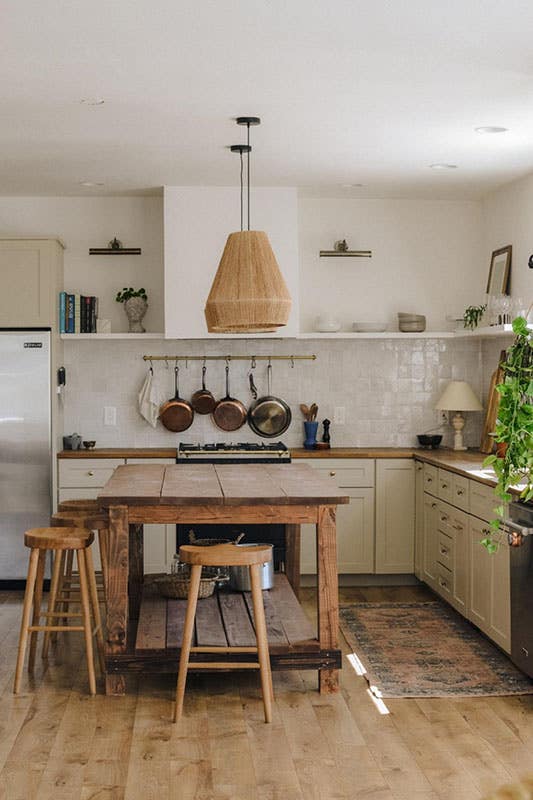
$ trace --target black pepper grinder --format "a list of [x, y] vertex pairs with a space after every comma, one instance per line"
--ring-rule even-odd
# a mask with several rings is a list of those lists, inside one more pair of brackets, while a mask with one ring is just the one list
[[326, 443], [329, 447], [330, 443], [330, 437], [329, 428], [331, 423], [329, 419], [324, 419], [322, 425], [323, 423], [323, 429], [322, 442]]

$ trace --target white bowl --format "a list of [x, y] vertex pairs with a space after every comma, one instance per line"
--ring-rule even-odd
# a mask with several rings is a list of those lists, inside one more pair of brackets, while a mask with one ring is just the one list
[[318, 316], [315, 321], [315, 330], [319, 332], [323, 332], [327, 333], [338, 332], [341, 327], [341, 322], [337, 319], [333, 317], [327, 316]]
[[354, 322], [352, 326], [354, 332], [359, 332], [363, 333], [378, 332], [385, 332], [387, 328], [387, 322]]

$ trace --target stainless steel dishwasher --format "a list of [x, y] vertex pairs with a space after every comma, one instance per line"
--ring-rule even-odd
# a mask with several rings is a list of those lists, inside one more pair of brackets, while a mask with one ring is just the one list
[[509, 508], [510, 518], [505, 521], [510, 549], [511, 622], [511, 657], [514, 663], [529, 676], [533, 678], [533, 505], [513, 502]]

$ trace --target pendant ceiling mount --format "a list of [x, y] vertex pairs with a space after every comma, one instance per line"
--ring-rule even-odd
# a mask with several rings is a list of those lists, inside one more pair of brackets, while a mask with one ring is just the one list
[[[236, 117], [236, 123], [247, 127], [247, 144], [230, 145], [230, 151], [240, 155], [240, 197], [241, 231], [229, 234], [205, 307], [205, 316], [209, 332], [218, 333], [275, 332], [278, 328], [287, 324], [291, 307], [290, 295], [265, 232], [250, 230], [250, 154], [252, 150], [250, 143], [250, 127], [260, 125], [260, 117]], [[247, 230], [244, 229], [244, 155], [246, 155], [246, 192]]]

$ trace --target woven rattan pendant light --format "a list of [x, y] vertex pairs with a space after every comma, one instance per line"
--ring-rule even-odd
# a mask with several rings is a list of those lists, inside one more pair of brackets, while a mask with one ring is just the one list
[[[252, 148], [249, 143], [250, 126], [261, 124], [258, 117], [238, 117], [236, 123], [247, 126], [248, 144], [230, 146], [232, 151], [240, 154], [241, 170], [240, 175], [241, 197], [241, 231], [229, 234], [205, 307], [205, 316], [209, 332], [218, 333], [275, 332], [278, 328], [287, 324], [291, 307], [290, 295], [265, 232], [250, 230], [250, 153]], [[244, 193], [243, 178], [243, 154], [247, 155], [247, 230], [244, 229], [243, 197]]]

